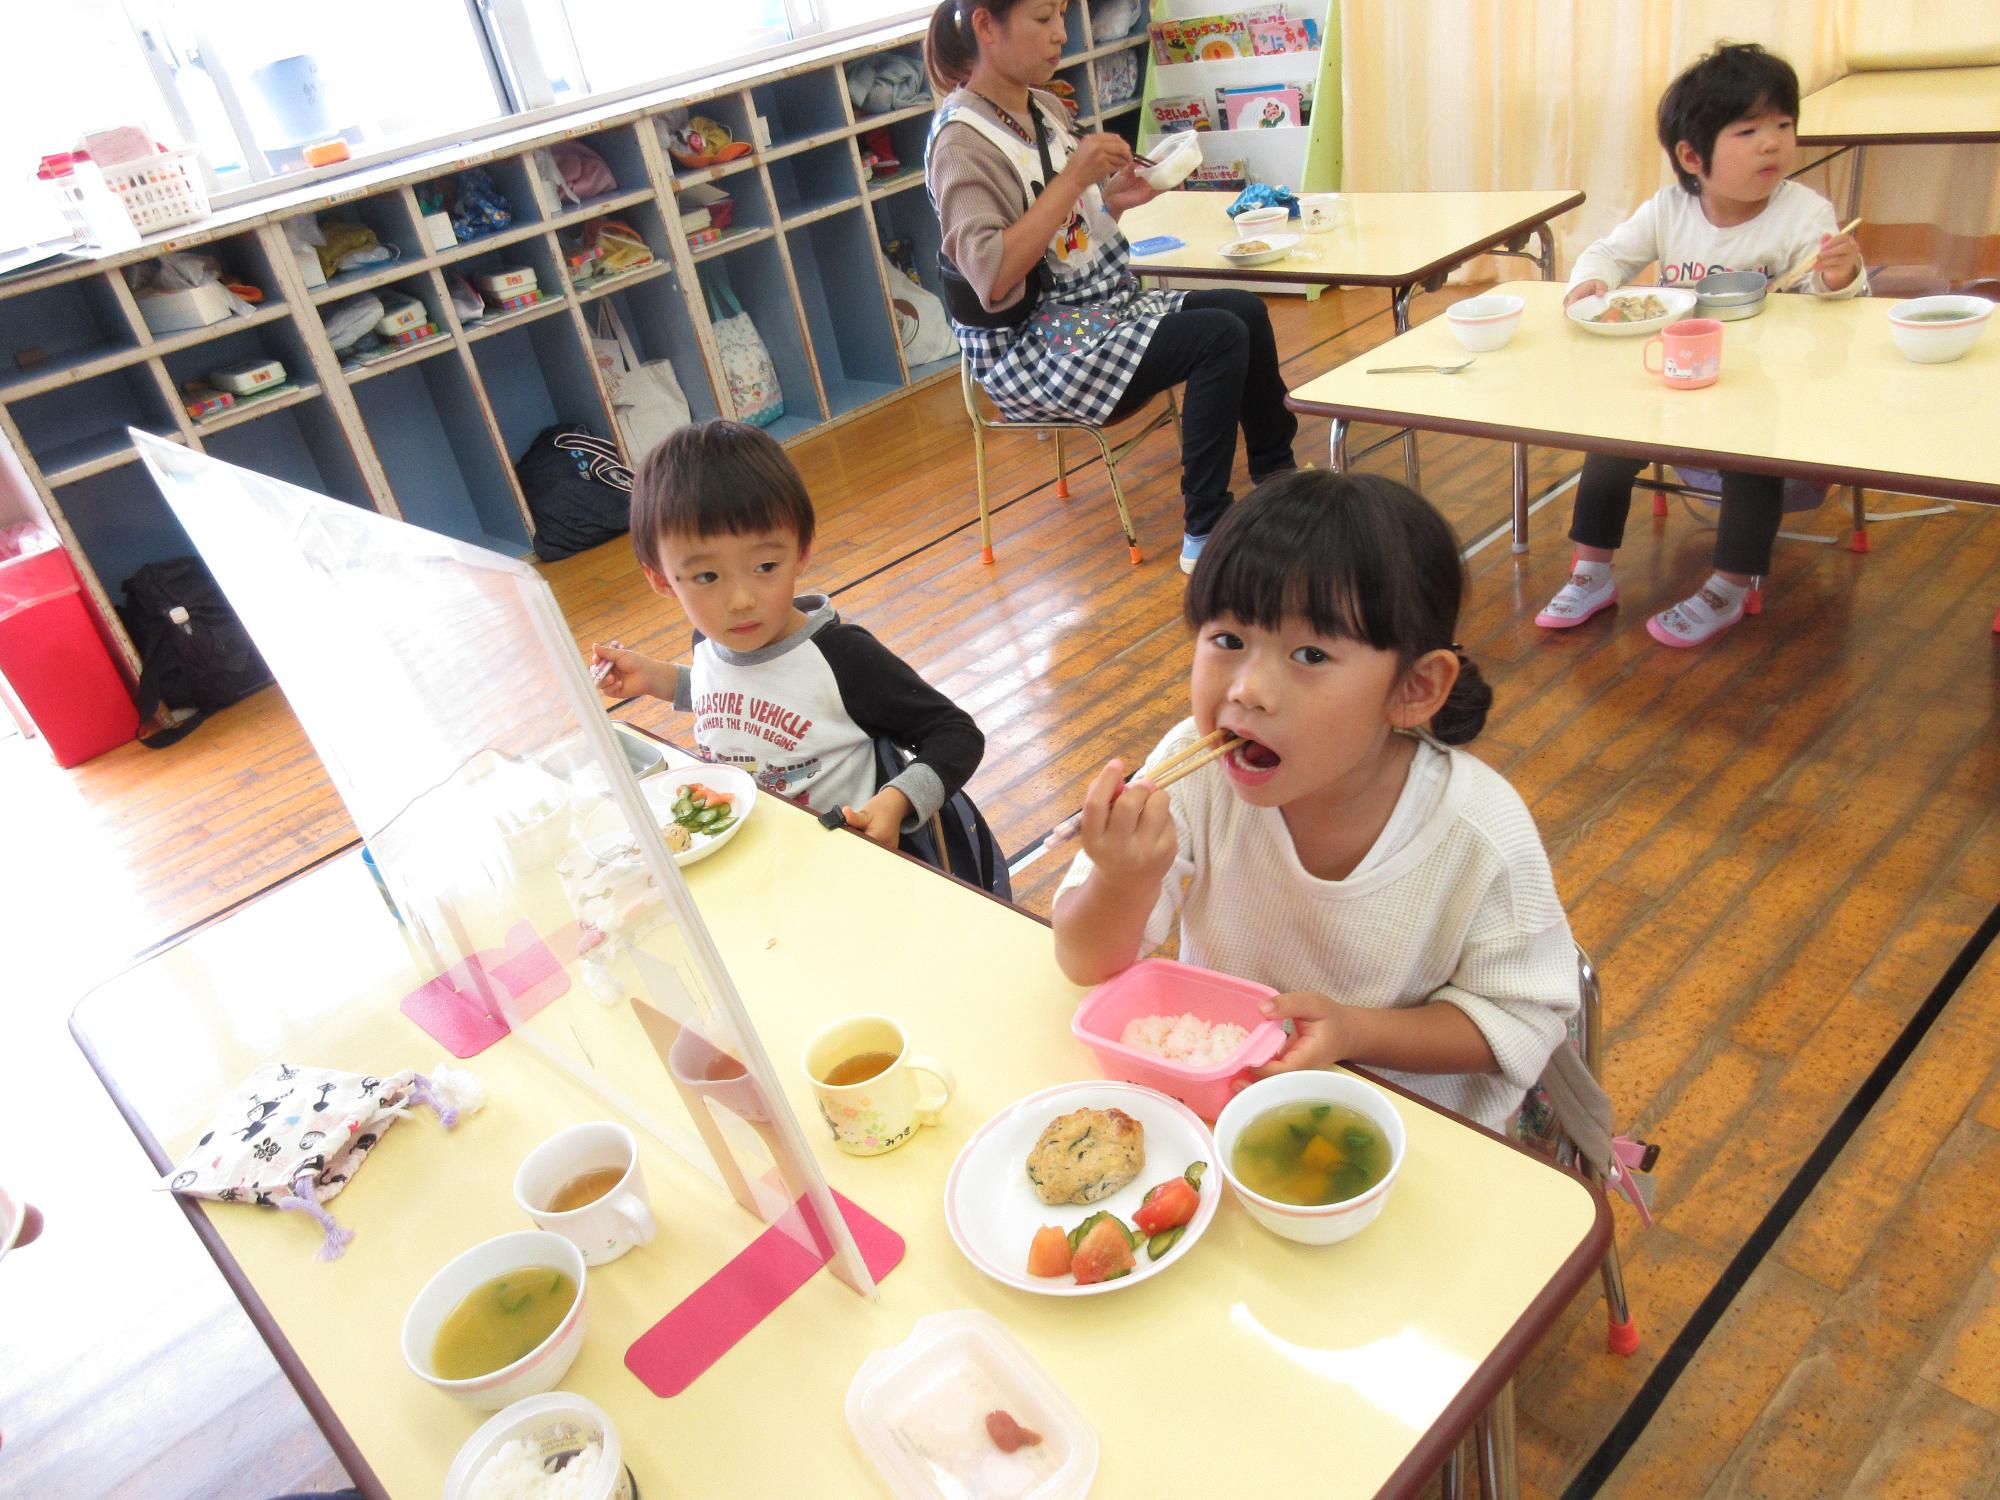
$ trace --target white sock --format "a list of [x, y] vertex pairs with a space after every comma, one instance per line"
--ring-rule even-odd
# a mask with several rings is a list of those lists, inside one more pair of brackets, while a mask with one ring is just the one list
[[1748, 590], [1748, 585], [1733, 583], [1719, 573], [1713, 573], [1698, 592], [1697, 597], [1703, 592], [1713, 593], [1723, 600], [1725, 613], [1743, 600]]
[[1611, 560], [1587, 560], [1578, 557], [1573, 564], [1571, 582], [1590, 592], [1596, 592], [1613, 573], [1614, 565]]

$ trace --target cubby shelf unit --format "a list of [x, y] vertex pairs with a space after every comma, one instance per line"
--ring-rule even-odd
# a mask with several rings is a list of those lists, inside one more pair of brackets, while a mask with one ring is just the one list
[[[459, 538], [524, 555], [534, 528], [513, 467], [541, 424], [576, 421], [620, 442], [590, 343], [613, 305], [644, 359], [670, 358], [696, 418], [733, 414], [701, 277], [725, 272], [779, 367], [787, 410], [768, 430], [790, 443], [953, 373], [955, 359], [908, 366], [875, 242], [895, 232], [920, 246], [919, 275], [934, 292], [937, 227], [921, 182], [931, 99], [872, 116], [853, 109], [842, 68], [849, 61], [889, 51], [918, 56], [922, 25], [906, 22], [758, 66], [739, 67], [688, 87], [637, 96], [284, 192], [94, 260], [74, 261], [0, 283], [0, 426], [135, 673], [140, 661], [111, 604], [138, 564], [193, 550], [139, 464], [126, 429], [131, 426]], [[199, 329], [156, 335], [145, 326], [126, 271], [169, 250], [198, 250], [265, 293], [252, 313]], [[323, 319], [334, 305], [363, 292], [416, 297], [439, 328], [434, 337], [358, 366], [332, 350]], [[502, 231], [437, 250], [427, 237], [417, 192], [468, 167], [485, 167], [507, 196], [517, 217]], [[329, 216], [364, 222], [398, 257], [309, 287], [286, 239], [288, 223]], [[259, 355], [283, 360], [289, 386], [195, 421], [186, 414], [178, 387], [221, 365]], [[609, 216], [632, 226], [656, 259], [617, 277], [572, 279], [562, 248], [589, 221]], [[453, 305], [451, 280], [506, 265], [534, 266], [543, 301], [466, 322]], [[561, 139], [587, 142], [607, 160], [617, 188], [579, 204], [556, 196], [530, 154]], [[756, 150], [722, 166], [686, 169], [671, 160], [662, 132], [673, 110], [714, 116]], [[699, 183], [715, 185], [734, 199], [734, 224], [717, 243], [689, 248], [676, 197]], [[1082, 3], [1074, 4], [1068, 71], [1082, 78], [1079, 96], [1098, 97], [1095, 69], [1117, 38], [1093, 43]], [[889, 129], [903, 170], [871, 180], [857, 138]]]

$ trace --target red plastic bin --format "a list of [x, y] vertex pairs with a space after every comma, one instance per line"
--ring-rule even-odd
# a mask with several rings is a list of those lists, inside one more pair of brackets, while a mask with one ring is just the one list
[[61, 766], [72, 767], [134, 738], [140, 717], [122, 676], [100, 640], [77, 574], [66, 552], [58, 548], [0, 560], [0, 675]]

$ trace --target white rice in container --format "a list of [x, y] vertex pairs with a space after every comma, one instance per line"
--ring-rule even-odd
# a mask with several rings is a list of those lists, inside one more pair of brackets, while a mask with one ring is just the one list
[[580, 1452], [554, 1474], [546, 1471], [541, 1447], [527, 1438], [516, 1438], [502, 1444], [481, 1467], [469, 1491], [471, 1500], [587, 1500], [594, 1492], [592, 1481], [602, 1453], [602, 1445], [594, 1435]]
[[1187, 1012], [1176, 1016], [1146, 1016], [1130, 1020], [1119, 1037], [1122, 1044], [1196, 1070], [1218, 1067], [1242, 1048], [1250, 1033], [1245, 1028], [1230, 1022], [1210, 1022]]

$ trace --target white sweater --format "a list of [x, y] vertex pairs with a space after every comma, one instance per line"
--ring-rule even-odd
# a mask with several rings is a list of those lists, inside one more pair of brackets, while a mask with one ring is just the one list
[[[1281, 811], [1242, 803], [1218, 766], [1206, 768], [1169, 788], [1180, 852], [1148, 921], [1138, 956], [1163, 944], [1180, 909], [1182, 960], [1289, 991], [1314, 991], [1358, 1007], [1411, 1007], [1435, 1000], [1457, 1005], [1480, 1027], [1500, 1068], [1492, 1075], [1381, 1073], [1417, 1093], [1498, 1131], [1538, 1079], [1579, 1003], [1575, 948], [1537, 830], [1520, 797], [1499, 774], [1463, 750], [1426, 749], [1445, 763], [1444, 785], [1414, 773], [1403, 797], [1435, 804], [1415, 827], [1393, 813], [1382, 839], [1406, 840], [1378, 863], [1373, 853], [1344, 881], [1319, 880], [1302, 867]], [[1195, 740], [1191, 719], [1173, 730], [1149, 758], [1149, 766]], [[1079, 852], [1057, 895], [1088, 878], [1092, 862]]]
[[[1836, 232], [1838, 225], [1828, 200], [1794, 181], [1781, 183], [1756, 218], [1722, 229], [1710, 224], [1697, 197], [1674, 185], [1660, 190], [1612, 233], [1590, 245], [1576, 260], [1569, 286], [1596, 279], [1615, 289], [1651, 264], [1658, 261], [1661, 285], [1691, 284], [1714, 270], [1759, 270], [1772, 277], [1785, 273], [1818, 248], [1820, 236]], [[1845, 299], [1865, 292], [1865, 269], [1843, 289], [1830, 292], [1816, 270], [1802, 287], [1815, 295]]]

